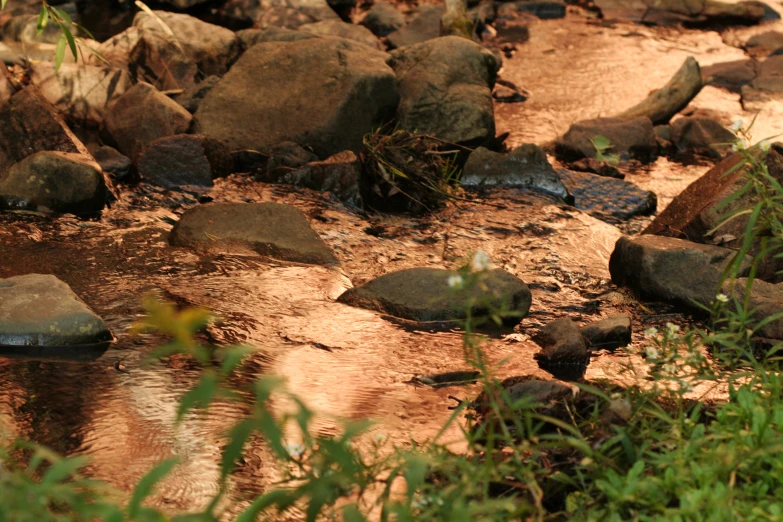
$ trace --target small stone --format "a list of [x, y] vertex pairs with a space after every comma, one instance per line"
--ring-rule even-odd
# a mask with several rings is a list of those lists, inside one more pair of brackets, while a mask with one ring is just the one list
[[[612, 165], [594, 158], [583, 158], [575, 162], [570, 163], [569, 166], [572, 170], [591, 173], [596, 175], [618, 179], [624, 179], [625, 175]], [[655, 134], [658, 135], [657, 129]]]
[[97, 148], [93, 154], [94, 159], [100, 166], [102, 170], [113, 178], [119, 181], [128, 181], [132, 173], [132, 163], [130, 159], [112, 147], [108, 146], [102, 146]]
[[229, 151], [221, 142], [199, 135], [179, 134], [172, 136], [167, 136], [154, 141], [139, 155], [137, 162], [138, 172], [142, 179], [166, 188], [177, 188], [185, 185], [212, 186], [215, 178], [226, 176], [232, 171], [233, 160]]
[[625, 314], [621, 314], [591, 323], [581, 328], [580, 331], [584, 337], [588, 340], [592, 348], [600, 349], [613, 350], [617, 348], [627, 346], [631, 341], [631, 319], [629, 315]]
[[720, 158], [731, 152], [732, 145], [736, 139], [733, 133], [726, 128], [720, 123], [712, 119], [704, 118], [692, 118], [685, 117], [674, 120], [671, 124], [671, 141], [682, 151], [687, 151], [716, 158]]

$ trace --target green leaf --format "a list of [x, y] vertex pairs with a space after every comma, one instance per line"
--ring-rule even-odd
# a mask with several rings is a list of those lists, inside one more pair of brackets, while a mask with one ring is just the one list
[[48, 10], [44, 7], [42, 7], [39, 16], [37, 23], [37, 35], [40, 35], [48, 24], [49, 16]]
[[366, 522], [366, 520], [359, 510], [356, 504], [351, 504], [344, 507], [342, 511], [343, 517], [343, 522]]
[[44, 486], [51, 486], [73, 476], [77, 471], [87, 463], [87, 457], [80, 456], [78, 457], [66, 458], [52, 465], [44, 474], [41, 484]]
[[218, 384], [217, 377], [211, 373], [205, 373], [195, 387], [185, 394], [179, 404], [177, 414], [178, 423], [186, 413], [192, 409], [197, 408], [202, 408], [207, 407], [218, 391]]
[[64, 55], [67, 42], [63, 34], [58, 41], [55, 51], [55, 72], [58, 71], [64, 59]]
[[78, 50], [73, 36], [69, 28], [67, 28], [64, 24], [60, 24], [63, 31], [63, 34], [73, 55], [74, 59], [78, 59]]
[[407, 468], [404, 475], [407, 485], [408, 500], [412, 502], [415, 491], [424, 483], [427, 470], [427, 463], [425, 459], [418, 455], [413, 455], [407, 459]]
[[66, 22], [70, 25], [73, 25], [73, 22], [67, 12], [59, 8], [50, 6], [50, 7], [56, 14], [61, 20]]
[[256, 522], [258, 515], [264, 510], [273, 505], [278, 505], [282, 510], [291, 505], [293, 501], [292, 495], [286, 490], [281, 489], [274, 490], [261, 497], [256, 498], [251, 505], [236, 518], [234, 522]]
[[230, 442], [224, 450], [222, 455], [221, 470], [221, 480], [224, 480], [229, 475], [236, 465], [236, 462], [242, 454], [242, 451], [247, 440], [255, 429], [255, 419], [247, 419], [235, 425], [229, 432]]
[[134, 491], [130, 502], [127, 509], [129, 519], [138, 517], [141, 507], [142, 502], [149, 496], [157, 483], [170, 473], [173, 468], [179, 461], [175, 458], [171, 458], [163, 461], [146, 474], [138, 483]]
[[8, 0], [0, 0], [0, 9], [4, 9], [6, 5], [7, 1]]
[[611, 148], [612, 148], [612, 144], [610, 140], [604, 136], [598, 135], [591, 139], [590, 140], [597, 151], [602, 153]]

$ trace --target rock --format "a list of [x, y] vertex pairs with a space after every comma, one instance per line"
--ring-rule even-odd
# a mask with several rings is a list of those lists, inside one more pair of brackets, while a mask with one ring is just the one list
[[107, 106], [126, 91], [130, 87], [131, 79], [125, 71], [119, 69], [78, 64], [63, 63], [56, 73], [51, 62], [39, 62], [32, 65], [30, 75], [30, 81], [39, 88], [41, 95], [71, 120], [86, 125], [98, 126], [102, 123]]
[[362, 208], [362, 200], [360, 192], [359, 181], [361, 174], [361, 170], [358, 157], [352, 151], [343, 151], [323, 161], [312, 162], [301, 168], [285, 173], [276, 180], [277, 183], [283, 183], [331, 193], [340, 201], [357, 208]]
[[[454, 291], [449, 287], [448, 278], [458, 273], [454, 271], [432, 268], [412, 268], [386, 274], [358, 287], [349, 289], [338, 298], [338, 302], [361, 308], [373, 310], [396, 317], [418, 322], [454, 322], [465, 319], [468, 306], [468, 296]], [[481, 291], [478, 286], [474, 287], [473, 296], [481, 303], [485, 303], [495, 310], [503, 309], [518, 313], [517, 316], [505, 318], [503, 323], [507, 326], [512, 326], [520, 321], [528, 312], [531, 302], [531, 295], [526, 283], [500, 268], [483, 273], [482, 279], [488, 291]], [[486, 306], [475, 306], [470, 313], [475, 318], [485, 317], [490, 311]]]
[[365, 15], [360, 24], [367, 28], [374, 34], [379, 37], [386, 36], [401, 28], [405, 25], [405, 19], [401, 12], [390, 2], [382, 1], [377, 1]]
[[100, 166], [102, 170], [113, 178], [119, 181], [128, 181], [132, 173], [132, 163], [130, 159], [112, 147], [108, 146], [102, 146], [97, 148], [93, 154], [94, 159]]
[[62, 347], [102, 343], [112, 341], [112, 335], [102, 320], [85, 304], [73, 292], [67, 284], [52, 275], [30, 274], [0, 279], [0, 347], [20, 347], [18, 354], [36, 354], [36, 347]]
[[542, 351], [534, 355], [540, 366], [560, 379], [575, 380], [583, 376], [590, 359], [590, 355], [585, 339], [574, 322], [568, 318], [563, 318], [547, 324], [534, 339], [542, 348]]
[[705, 85], [711, 85], [724, 88], [734, 92], [740, 92], [741, 87], [752, 82], [756, 76], [757, 62], [750, 60], [739, 60], [735, 61], [719, 63], [701, 68], [703, 81]]
[[237, 34], [241, 40], [246, 50], [259, 43], [270, 42], [287, 42], [310, 39], [319, 37], [319, 35], [301, 31], [276, 27], [269, 27], [265, 29], [248, 29], [237, 32]]
[[274, 203], [222, 203], [197, 206], [185, 212], [172, 230], [169, 240], [170, 244], [209, 252], [228, 253], [245, 253], [252, 252], [271, 258], [303, 263], [325, 265], [337, 265], [337, 260], [332, 252], [311, 227], [306, 217], [297, 209], [289, 205]]
[[497, 186], [506, 186], [535, 189], [546, 192], [567, 201], [574, 201], [572, 197], [547, 159], [546, 155], [538, 146], [531, 144], [524, 144], [507, 154], [496, 153], [482, 147], [475, 149], [470, 155], [464, 167], [460, 182], [463, 187], [475, 188]]
[[631, 317], [626, 314], [620, 314], [603, 319], [589, 324], [581, 328], [580, 332], [593, 348], [601, 349], [614, 350], [617, 348], [626, 346], [631, 343]]
[[43, 151], [31, 155], [16, 164], [0, 177], [0, 207], [50, 210], [56, 212], [65, 212], [79, 214], [96, 212], [103, 209], [107, 198], [107, 189], [100, 167], [84, 154]]
[[440, 37], [440, 21], [446, 9], [440, 5], [424, 5], [417, 8], [412, 17], [405, 26], [391, 33], [387, 37], [387, 42], [390, 49], [396, 49], [424, 42]]
[[[170, 36], [158, 30], [150, 30], [137, 27], [131, 27], [102, 43], [97, 49], [112, 67], [127, 70], [136, 79], [149, 83], [162, 90], [173, 90], [186, 88], [195, 84], [199, 72], [197, 64], [186, 53], [184, 47]], [[102, 65], [100, 58], [94, 57], [89, 61], [93, 65]]]
[[763, 33], [752, 36], [745, 44], [745, 49], [752, 57], [764, 57], [768, 55], [772, 52], [783, 47], [783, 33], [776, 31], [768, 31]]
[[0, 70], [0, 106], [4, 105], [11, 97], [11, 96], [17, 92], [16, 88], [11, 80], [10, 72], [3, 66]]
[[199, 83], [188, 88], [174, 98], [177, 103], [193, 114], [197, 111], [198, 107], [205, 96], [219, 81], [220, 77], [213, 75], [214, 76], [209, 76]]
[[38, 27], [38, 15], [24, 14], [11, 17], [2, 27], [2, 40], [26, 43], [39, 43], [56, 44], [62, 35], [62, 31], [56, 23], [48, 24], [46, 28], [39, 34]]
[[732, 143], [736, 140], [734, 134], [718, 122], [707, 118], [690, 118], [684, 117], [673, 121], [671, 125], [671, 141], [682, 151], [686, 151], [717, 158], [723, 157], [730, 152]]
[[[759, 280], [754, 280], [752, 284], [749, 309], [756, 311], [751, 317], [750, 324], [757, 328], [756, 335], [769, 339], [783, 340], [783, 316], [758, 328], [757, 324], [764, 319], [783, 313], [783, 283], [773, 284]], [[743, 302], [746, 295], [748, 280], [744, 278], [738, 278], [733, 288], [733, 292], [729, 282], [724, 283], [723, 292], [728, 295], [732, 295]]]
[[601, 11], [605, 18], [614, 19], [626, 19], [647, 24], [670, 25], [677, 23], [725, 24], [751, 24], [760, 22], [766, 15], [766, 6], [759, 2], [748, 2], [728, 3], [718, 0], [597, 0], [596, 5]]
[[180, 10], [186, 10], [192, 7], [205, 3], [209, 2], [209, 0], [161, 0], [162, 2], [170, 5]]
[[[581, 172], [587, 172], [601, 176], [619, 179], [624, 179], [625, 175], [612, 165], [594, 158], [583, 158], [575, 162], [570, 163], [569, 167], [573, 170]], [[662, 135], [659, 134], [658, 127], [655, 127], [656, 137], [660, 140]]]
[[600, 136], [605, 137], [612, 143], [608, 153], [619, 155], [621, 159], [636, 159], [646, 162], [654, 160], [657, 156], [658, 146], [651, 119], [644, 117], [634, 119], [602, 118], [586, 120], [573, 124], [565, 135], [557, 140], [555, 146], [555, 151], [558, 158], [566, 161], [586, 158], [596, 157], [596, 149], [590, 140]]
[[[738, 248], [748, 224], [748, 217], [743, 215], [723, 225], [710, 237], [707, 233], [721, 223], [722, 217], [732, 212], [754, 206], [753, 193], [743, 195], [721, 210], [716, 211], [718, 205], [727, 198], [742, 188], [747, 180], [745, 168], [734, 168], [742, 159], [742, 155], [738, 153], [725, 159], [682, 191], [656, 218], [643, 233], [683, 238], [702, 243], [711, 243], [717, 237], [732, 237], [737, 239], [725, 242], [730, 248]], [[779, 183], [783, 183], [783, 156], [770, 149], [765, 159], [768, 173]], [[768, 260], [759, 267], [758, 277], [765, 280], [777, 281], [775, 273], [783, 268], [783, 261]], [[757, 250], [753, 249], [751, 255]]]
[[504, 2], [498, 10], [513, 10], [517, 12], [529, 13], [541, 19], [555, 19], [564, 18], [566, 14], [566, 3], [555, 0], [522, 0], [514, 2]]
[[260, 181], [275, 182], [281, 177], [291, 171], [305, 166], [307, 164], [318, 160], [318, 156], [295, 143], [291, 142], [282, 142], [271, 149], [267, 166], [267, 173], [256, 178]]
[[166, 136], [187, 132], [193, 117], [188, 111], [146, 82], [135, 85], [110, 105], [105, 116], [105, 127], [117, 144], [117, 148], [134, 161], [144, 148], [157, 139]]
[[256, 26], [263, 28], [274, 26], [295, 29], [305, 24], [331, 19], [337, 19], [338, 17], [334, 10], [330, 7], [326, 0], [261, 0], [262, 9], [256, 20]]
[[492, 93], [493, 98], [498, 102], [505, 103], [516, 103], [526, 101], [530, 95], [530, 93], [514, 85], [513, 83], [498, 79]]
[[429, 135], [453, 143], [472, 145], [480, 145], [495, 136], [495, 124], [491, 91], [500, 64], [494, 54], [479, 45], [460, 37], [449, 36], [406, 47], [392, 52], [394, 60], [392, 64], [399, 80], [400, 100], [396, 115], [401, 129]]
[[221, 142], [199, 135], [180, 134], [163, 137], [154, 141], [138, 156], [137, 165], [138, 172], [142, 179], [165, 188], [176, 188], [184, 185], [213, 186], [213, 179], [230, 174], [233, 167], [233, 162], [230, 152]]
[[249, 49], [203, 100], [196, 114], [196, 129], [201, 133], [225, 142], [232, 150], [247, 149], [266, 152], [282, 141], [292, 141], [312, 148], [321, 159], [344, 150], [360, 151], [364, 136], [391, 118], [399, 100], [396, 76], [386, 63], [388, 55], [353, 41], [336, 38], [320, 38], [286, 43], [261, 43]]
[[[778, 94], [783, 93], [783, 55], [778, 55], [769, 57], [758, 65], [758, 72], [755, 78], [750, 84], [753, 89], [767, 93], [773, 93]], [[743, 98], [745, 98], [745, 91], [743, 90]]]
[[87, 154], [86, 148], [68, 128], [59, 114], [50, 103], [43, 98], [34, 86], [29, 86], [10, 97], [8, 102], [0, 107], [0, 176], [13, 165], [34, 153], [42, 151], [55, 151]]
[[379, 50], [384, 50], [384, 47], [378, 39], [367, 28], [357, 25], [346, 23], [341, 20], [335, 19], [332, 19], [310, 24], [302, 25], [298, 30], [308, 33], [320, 36], [333, 36], [355, 41]]
[[623, 180], [584, 173], [562, 170], [558, 173], [564, 185], [572, 195], [575, 207], [602, 220], [610, 222], [624, 221], [636, 216], [650, 215], [655, 213], [657, 206], [657, 198], [654, 192], [642, 190], [632, 183]]
[[144, 11], [140, 11], [134, 19], [133, 26], [141, 28], [145, 32], [157, 32], [169, 38], [168, 31], [161, 26], [161, 21], [172, 31], [176, 41], [183, 49], [186, 55], [195, 62], [199, 70], [204, 76], [215, 75], [220, 76], [225, 74], [241, 53], [242, 47], [239, 39], [234, 32], [228, 29], [204, 22], [194, 17], [184, 14], [173, 13], [162, 11], [154, 11], [155, 17]]
[[[613, 283], [629, 287], [644, 297], [658, 299], [697, 311], [701, 311], [697, 304], [709, 305], [714, 299], [720, 288], [722, 272], [735, 254], [733, 250], [712, 245], [699, 244], [674, 238], [644, 234], [633, 238], [624, 236], [619, 239], [610, 258], [609, 267]], [[742, 264], [740, 276], [746, 275], [750, 265], [749, 260]]]

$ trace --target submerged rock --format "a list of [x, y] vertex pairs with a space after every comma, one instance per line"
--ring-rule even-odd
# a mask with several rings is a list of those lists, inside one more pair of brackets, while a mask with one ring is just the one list
[[617, 348], [626, 346], [631, 343], [631, 317], [626, 314], [620, 314], [603, 319], [589, 324], [581, 328], [580, 332], [593, 348], [602, 349], [613, 350]]
[[137, 162], [137, 170], [142, 179], [166, 188], [176, 188], [184, 185], [213, 186], [213, 179], [231, 174], [233, 162], [230, 152], [221, 142], [199, 135], [179, 134], [161, 138], [151, 143], [139, 156]]
[[173, 229], [169, 238], [170, 244], [212, 252], [246, 253], [251, 252], [281, 260], [323, 265], [336, 265], [338, 261], [332, 252], [311, 227], [305, 215], [293, 206], [275, 203], [218, 203], [198, 206], [186, 211]]
[[635, 216], [655, 214], [657, 206], [657, 196], [653, 192], [644, 190], [629, 182], [619, 179], [606, 177], [592, 174], [562, 170], [558, 173], [563, 184], [572, 195], [574, 207], [605, 221], [627, 220]]
[[534, 356], [542, 368], [559, 378], [569, 380], [576, 380], [583, 376], [590, 359], [590, 353], [584, 337], [574, 322], [568, 318], [563, 318], [547, 324], [534, 339], [543, 349]]
[[61, 347], [101, 343], [111, 341], [112, 335], [102, 320], [84, 303], [73, 292], [67, 284], [52, 275], [30, 274], [0, 280], [0, 346], [5, 347], [13, 346], [21, 348], [15, 353], [22, 355], [26, 352], [35, 353], [34, 347]]
[[400, 102], [396, 113], [401, 129], [428, 135], [453, 143], [480, 145], [495, 136], [495, 124], [491, 92], [500, 64], [492, 52], [464, 38], [453, 36], [446, 36], [393, 51], [393, 67], [399, 80], [400, 92]]
[[396, 76], [386, 63], [388, 55], [358, 43], [338, 38], [318, 38], [287, 43], [260, 43], [249, 49], [215, 87], [206, 95], [196, 114], [196, 128], [203, 134], [223, 141], [233, 150], [247, 149], [267, 152], [282, 141], [292, 141], [312, 148], [319, 157], [324, 158], [344, 150], [360, 151], [363, 136], [393, 117], [399, 98]]
[[100, 166], [85, 154], [44, 151], [29, 156], [12, 167], [0, 177], [0, 207], [10, 208], [39, 209], [78, 214], [97, 212], [104, 208], [108, 192]]
[[[338, 302], [353, 306], [377, 311], [399, 318], [420, 322], [454, 322], [465, 319], [470, 297], [449, 287], [448, 279], [458, 273], [454, 271], [432, 268], [413, 268], [385, 274], [359, 287], [349, 289], [338, 298]], [[481, 304], [472, 306], [471, 315], [475, 318], [484, 317], [493, 310], [503, 309], [517, 314], [503, 320], [505, 326], [513, 326], [527, 315], [531, 302], [531, 294], [526, 283], [500, 268], [483, 273], [482, 281], [488, 290], [474, 289], [472, 295]]]
[[596, 157], [596, 148], [591, 141], [600, 136], [607, 138], [612, 145], [605, 153], [619, 155], [621, 159], [636, 159], [646, 162], [654, 160], [658, 153], [658, 146], [652, 122], [649, 118], [641, 117], [632, 119], [610, 118], [600, 118], [578, 122], [572, 125], [564, 136], [556, 140], [555, 151], [559, 159], [567, 160], [575, 160]]
[[496, 153], [482, 147], [475, 149], [470, 155], [464, 167], [460, 182], [463, 187], [476, 188], [498, 186], [504, 186], [526, 188], [540, 190], [561, 198], [565, 201], [574, 201], [572, 197], [556, 172], [549, 162], [544, 151], [534, 144], [526, 144], [518, 147], [507, 154]]

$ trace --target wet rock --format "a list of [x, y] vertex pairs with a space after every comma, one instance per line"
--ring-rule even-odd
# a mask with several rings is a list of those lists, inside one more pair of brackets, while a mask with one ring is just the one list
[[[469, 296], [455, 292], [449, 287], [448, 279], [458, 272], [433, 268], [413, 268], [386, 274], [359, 287], [349, 289], [338, 298], [338, 302], [357, 307], [373, 310], [399, 318], [420, 322], [455, 322], [466, 318]], [[477, 302], [489, 304], [490, 310], [486, 306], [473, 306], [472, 316], [476, 318], [485, 316], [493, 309], [497, 310], [502, 308], [519, 314], [504, 320], [505, 326], [512, 326], [520, 321], [528, 312], [531, 302], [531, 295], [527, 286], [523, 281], [501, 269], [495, 269], [485, 273], [482, 278], [487, 290], [482, 292], [477, 285], [472, 292]]]
[[469, 371], [459, 371], [449, 372], [425, 376], [417, 376], [412, 379], [411, 382], [418, 385], [429, 386], [433, 388], [438, 388], [474, 384], [481, 376], [480, 372], [467, 370]]
[[[783, 313], [783, 283], [773, 284], [764, 281], [754, 280], [751, 289], [750, 304], [749, 309], [756, 311], [751, 317], [750, 324], [754, 326], [764, 319]], [[783, 318], [779, 318], [764, 325], [755, 332], [756, 335], [769, 339], [783, 340]], [[744, 300], [746, 294], [748, 282], [747, 278], [738, 278], [733, 288], [733, 293], [729, 282], [724, 283], [724, 292], [728, 295], [734, 295], [737, 299]]]
[[219, 81], [220, 77], [213, 75], [214, 76], [209, 76], [199, 83], [188, 88], [174, 98], [177, 103], [193, 114], [197, 111], [198, 107], [205, 96]]
[[684, 117], [673, 121], [671, 125], [671, 140], [679, 150], [691, 152], [717, 158], [725, 156], [731, 149], [731, 145], [736, 139], [733, 133], [718, 122], [707, 118], [690, 118]]
[[583, 376], [590, 359], [590, 355], [585, 339], [574, 322], [568, 318], [563, 318], [547, 324], [537, 335], [534, 340], [542, 347], [542, 351], [534, 355], [540, 366], [557, 377], [568, 380], [576, 380]]
[[[172, 90], [186, 88], [194, 85], [199, 72], [197, 64], [185, 51], [184, 47], [170, 36], [158, 30], [152, 30], [136, 27], [131, 27], [102, 43], [97, 49], [112, 67], [128, 71], [134, 78], [149, 83], [162, 90]], [[90, 64], [99, 66], [104, 63], [98, 57], [91, 57]]]
[[650, 215], [655, 213], [657, 206], [657, 198], [655, 193], [641, 189], [632, 183], [623, 180], [584, 173], [562, 170], [558, 173], [565, 186], [572, 195], [575, 207], [602, 220], [610, 222], [624, 221], [636, 216]]
[[540, 190], [561, 198], [565, 201], [573, 201], [572, 197], [553, 168], [548, 161], [545, 152], [537, 146], [532, 144], [524, 144], [507, 154], [496, 153], [482, 147], [475, 149], [470, 155], [464, 167], [460, 182], [463, 187], [478, 188], [496, 186], [505, 186], [525, 188]]
[[100, 167], [85, 154], [42, 151], [31, 155], [16, 164], [0, 177], [0, 207], [11, 208], [27, 208], [79, 214], [96, 212], [103, 209], [107, 198], [107, 189]]
[[401, 12], [390, 2], [380, 1], [373, 4], [373, 6], [366, 14], [360, 23], [378, 37], [386, 36], [401, 28], [405, 25], [405, 19]]
[[658, 147], [654, 130], [651, 120], [645, 117], [631, 119], [609, 118], [601, 118], [590, 120], [586, 120], [573, 124], [565, 135], [557, 140], [555, 146], [555, 152], [559, 159], [568, 160], [596, 157], [596, 149], [590, 140], [594, 139], [598, 136], [604, 136], [612, 143], [608, 153], [619, 155], [621, 159], [637, 159], [644, 162], [651, 161], [657, 157]]
[[361, 208], [362, 204], [359, 183], [361, 172], [359, 160], [355, 153], [347, 150], [330, 157], [323, 161], [312, 162], [301, 168], [283, 174], [275, 182], [288, 184], [331, 193], [339, 200], [354, 207]]
[[[624, 236], [619, 239], [610, 258], [609, 267], [613, 282], [619, 286], [628, 286], [643, 296], [668, 302], [697, 311], [701, 311], [697, 304], [708, 305], [712, 302], [719, 290], [722, 272], [735, 254], [733, 250], [712, 245], [706, 245], [674, 238], [644, 234], [637, 237], [631, 238]], [[748, 260], [743, 265], [740, 275], [745, 275], [750, 265]]]
[[56, 73], [51, 62], [39, 62], [32, 65], [30, 73], [30, 81], [39, 88], [40, 94], [70, 119], [83, 124], [96, 126], [102, 123], [107, 106], [126, 91], [130, 87], [131, 79], [125, 71], [119, 69], [78, 64], [63, 64]]
[[144, 148], [157, 139], [166, 136], [187, 132], [193, 117], [187, 110], [147, 83], [139, 83], [132, 87], [110, 105], [105, 116], [105, 127], [116, 143], [119, 150], [134, 161]]
[[613, 350], [617, 348], [626, 346], [631, 343], [631, 319], [629, 315], [625, 314], [620, 314], [603, 319], [589, 324], [581, 328], [580, 332], [593, 348], [600, 349]]
[[702, 68], [702, 77], [705, 85], [711, 85], [724, 88], [734, 92], [740, 92], [742, 86], [746, 85], [752, 82], [756, 76], [757, 72], [757, 62], [750, 60], [738, 60], [736, 61], [719, 63], [708, 66]]
[[42, 151], [56, 151], [74, 153], [87, 153], [86, 148], [68, 128], [55, 108], [43, 98], [33, 85], [13, 95], [0, 109], [0, 175], [16, 163], [34, 153]]
[[224, 74], [239, 56], [242, 50], [240, 41], [234, 32], [225, 28], [210, 24], [188, 15], [161, 11], [154, 11], [155, 17], [144, 11], [140, 11], [134, 19], [133, 25], [140, 28], [145, 32], [158, 32], [167, 37], [167, 32], [161, 25], [161, 21], [172, 31], [177, 42], [183, 49], [186, 55], [195, 62], [200, 72], [205, 76], [214, 75], [220, 76]]
[[312, 148], [319, 157], [323, 158], [344, 150], [360, 150], [364, 136], [392, 117], [398, 102], [397, 78], [386, 63], [388, 55], [352, 41], [336, 38], [321, 38], [287, 43], [261, 43], [249, 49], [203, 100], [196, 114], [196, 127], [199, 132], [225, 142], [232, 150], [247, 149], [265, 152], [282, 141], [292, 141]]
[[493, 90], [492, 95], [495, 100], [502, 103], [515, 103], [522, 102], [528, 99], [531, 94], [525, 90], [520, 88], [511, 82], [501, 79], [497, 79], [496, 84]]
[[132, 163], [130, 159], [112, 147], [108, 146], [102, 146], [97, 148], [93, 154], [95, 160], [104, 172], [108, 174], [113, 178], [119, 181], [128, 181], [132, 174]]
[[178, 134], [161, 138], [154, 141], [139, 155], [137, 162], [137, 170], [142, 179], [165, 188], [174, 188], [186, 185], [212, 186], [215, 178], [226, 176], [232, 171], [233, 161], [229, 150], [221, 143], [201, 135]]
[[765, 57], [774, 51], [783, 47], [783, 33], [776, 31], [768, 31], [763, 33], [752, 36], [744, 45], [745, 49], [751, 56], [758, 57]]
[[295, 29], [305, 24], [331, 19], [337, 19], [338, 17], [334, 10], [330, 7], [326, 0], [261, 0], [262, 9], [256, 20], [256, 25], [261, 28], [266, 28], [271, 26]]
[[424, 42], [440, 37], [440, 21], [446, 9], [440, 5], [423, 5], [416, 9], [407, 24], [401, 28], [391, 33], [387, 37], [387, 42], [390, 49], [396, 49]]
[[312, 228], [304, 214], [293, 206], [275, 203], [222, 203], [201, 205], [186, 211], [172, 230], [169, 241], [173, 246], [181, 246], [211, 252], [247, 253], [252, 252], [272, 258], [309, 264], [334, 265], [338, 263], [333, 253]]
[[500, 65], [493, 53], [466, 39], [454, 36], [446, 36], [391, 52], [394, 59], [392, 65], [399, 79], [400, 99], [397, 116], [401, 129], [429, 135], [454, 143], [480, 145], [495, 135], [495, 124], [491, 91]]
[[555, 19], [564, 18], [566, 13], [566, 3], [555, 0], [544, 0], [540, 1], [532, 0], [523, 0], [514, 2], [503, 2], [498, 9], [499, 15], [502, 15], [504, 11], [512, 10], [516, 12], [529, 13], [541, 19]]
[[[570, 163], [569, 166], [572, 170], [591, 173], [596, 175], [618, 179], [624, 179], [625, 175], [612, 165], [594, 158], [583, 158], [583, 159]], [[661, 139], [656, 126], [656, 136]]]
[[320, 37], [316, 34], [290, 29], [275, 27], [269, 27], [265, 29], [248, 29], [237, 32], [238, 36], [241, 40], [246, 50], [259, 43], [270, 42], [287, 42], [310, 39]]
[[384, 50], [384, 46], [371, 31], [364, 27], [357, 25], [346, 23], [341, 20], [333, 19], [304, 25], [299, 28], [300, 31], [320, 36], [333, 36], [353, 40], [373, 48], [380, 50]]
[[[734, 168], [743, 159], [739, 153], [725, 159], [682, 191], [656, 218], [643, 233], [683, 238], [702, 243], [712, 243], [716, 237], [735, 238], [724, 243], [729, 247], [738, 248], [748, 224], [748, 216], [741, 216], [723, 225], [711, 236], [707, 233], [721, 223], [723, 216], [734, 211], [754, 206], [753, 193], [743, 195], [721, 210], [715, 210], [719, 204], [740, 189], [747, 181], [745, 168]], [[765, 161], [769, 174], [780, 183], [783, 183], [783, 156], [772, 150], [766, 155]], [[783, 261], [768, 260], [759, 267], [758, 278], [776, 282], [776, 272], [783, 268]]]
[[7, 347], [11, 346], [24, 347], [20, 354], [37, 352], [34, 347], [60, 347], [93, 344], [111, 341], [112, 335], [102, 320], [85, 304], [73, 292], [67, 284], [52, 275], [30, 274], [0, 279], [0, 346]]
[[258, 181], [266, 181], [277, 182], [276, 180], [282, 176], [293, 170], [303, 167], [309, 163], [318, 161], [318, 157], [312, 152], [307, 150], [293, 142], [282, 142], [272, 148], [267, 165], [267, 173], [256, 178]]

